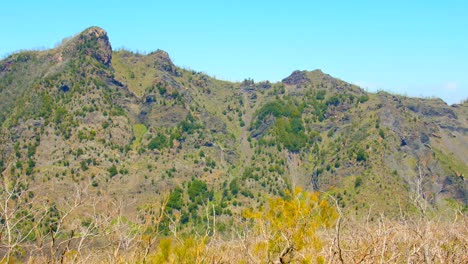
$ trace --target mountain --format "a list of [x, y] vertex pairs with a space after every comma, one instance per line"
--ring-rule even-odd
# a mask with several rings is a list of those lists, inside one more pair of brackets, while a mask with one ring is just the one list
[[[160, 50], [144, 55], [122, 50], [113, 52], [106, 31], [93, 26], [51, 50], [13, 54], [0, 62], [0, 79], [1, 161], [3, 178], [28, 178], [28, 183], [66, 191], [70, 183], [91, 180], [97, 190], [104, 190], [118, 196], [145, 197], [161, 191], [174, 189], [196, 179], [202, 180], [216, 193], [227, 190], [230, 183], [236, 182], [245, 189], [243, 194], [235, 194], [236, 199], [248, 202], [271, 195], [280, 194], [294, 186], [330, 192], [343, 198], [343, 205], [349, 203], [365, 207], [371, 202], [388, 211], [418, 189], [422, 196], [434, 206], [439, 206], [448, 198], [467, 205], [466, 183], [468, 148], [467, 103], [449, 106], [439, 99], [410, 98], [381, 92], [374, 94], [317, 70], [313, 71], [296, 71], [279, 83], [244, 81], [238, 84], [215, 79], [205, 74], [175, 66], [166, 52]], [[108, 173], [113, 166], [118, 173]]]
[[169, 193], [168, 209], [179, 215], [182, 225], [203, 225], [204, 205], [211, 202], [220, 222], [227, 226], [247, 208], [262, 208], [270, 197], [286, 197], [288, 191], [297, 187], [329, 194], [345, 210], [361, 215], [384, 213], [395, 217], [403, 210], [409, 214], [422, 210], [437, 212], [455, 205], [467, 207], [468, 141], [468, 102], [450, 106], [439, 99], [412, 98], [383, 92], [371, 93], [320, 71], [295, 71], [280, 82], [256, 82], [250, 79], [235, 83], [216, 79], [204, 73], [175, 66], [167, 53], [160, 50], [144, 55], [124, 50], [113, 51], [106, 32], [99, 27], [90, 27], [51, 50], [19, 52], [0, 61], [0, 167], [3, 188], [13, 185], [20, 187], [38, 200], [54, 204], [71, 195], [78, 186], [89, 185], [87, 192], [97, 194], [105, 201], [120, 201], [123, 214], [129, 217], [144, 209], [146, 204]]

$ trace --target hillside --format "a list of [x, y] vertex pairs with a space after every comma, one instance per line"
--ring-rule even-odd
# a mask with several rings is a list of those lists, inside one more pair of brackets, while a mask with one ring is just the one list
[[[358, 217], [385, 215], [392, 218], [420, 213], [442, 215], [448, 210], [459, 207], [465, 213], [468, 202], [466, 177], [468, 170], [468, 103], [449, 106], [439, 99], [411, 98], [382, 92], [371, 93], [320, 71], [295, 71], [279, 83], [257, 82], [249, 79], [236, 83], [215, 79], [204, 73], [176, 67], [166, 52], [160, 50], [144, 55], [124, 50], [114, 51], [104, 29], [91, 27], [51, 50], [23, 52], [11, 55], [0, 62], [0, 168], [4, 193], [15, 192], [28, 195], [23, 202], [32, 207], [63, 208], [69, 205], [79, 191], [100, 200], [94, 204], [99, 211], [118, 206], [120, 216], [130, 219], [142, 219], [155, 212], [150, 207], [167, 197], [166, 211], [178, 219], [177, 226], [182, 230], [204, 230], [212, 208], [221, 232], [231, 228], [246, 209], [263, 208], [271, 197], [288, 197], [288, 193], [299, 186], [304, 190], [321, 192], [336, 200], [341, 210]], [[170, 220], [159, 221], [161, 233], [168, 234], [173, 231]], [[87, 208], [72, 211], [77, 218], [86, 219]], [[50, 209], [45, 217], [57, 226], [60, 221], [55, 220]], [[26, 227], [35, 221], [33, 217], [27, 217]]]

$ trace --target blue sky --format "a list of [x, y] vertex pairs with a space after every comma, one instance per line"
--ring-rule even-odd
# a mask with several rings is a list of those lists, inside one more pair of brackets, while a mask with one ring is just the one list
[[257, 81], [263, 80], [278, 81], [287, 76], [295, 69], [310, 70], [319, 69], [333, 76], [359, 85], [369, 91], [383, 90], [411, 96], [437, 96], [452, 104], [468, 98], [468, 1], [402, 1], [398, 0], [388, 1], [253, 1], [200, 1], [100, 1], [96, 0], [66, 1], [35, 1], [18, 0], [2, 2], [0, 36], [0, 57], [21, 49], [52, 48], [64, 38], [75, 34], [92, 25], [99, 26], [107, 31], [114, 49], [125, 47], [133, 51], [148, 52], [158, 49], [166, 50], [177, 65], [203, 72], [222, 79], [236, 81], [251, 77]]

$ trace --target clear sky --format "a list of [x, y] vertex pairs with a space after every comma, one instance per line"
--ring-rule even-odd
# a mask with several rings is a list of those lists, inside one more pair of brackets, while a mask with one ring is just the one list
[[64, 38], [75, 34], [90, 26], [99, 26], [107, 31], [114, 49], [125, 47], [134, 51], [147, 52], [162, 49], [168, 52], [176, 65], [200, 71], [225, 80], [238, 81], [250, 77], [257, 81], [263, 80], [278, 81], [289, 75], [294, 69], [309, 70], [319, 69], [333, 76], [358, 85], [371, 91], [383, 90], [411, 96], [437, 96], [452, 104], [468, 98], [468, 1], [399, 0], [385, 1], [324, 1], [274, 1], [239, 0], [235, 1], [180, 1], [176, 0], [152, 1], [108, 1], [98, 0], [62, 1], [13, 0], [1, 2], [0, 57], [21, 49], [52, 48]]

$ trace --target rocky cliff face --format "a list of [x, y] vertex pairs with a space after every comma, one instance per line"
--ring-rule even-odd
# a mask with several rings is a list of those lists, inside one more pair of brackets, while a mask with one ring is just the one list
[[62, 55], [64, 57], [75, 58], [81, 55], [89, 56], [95, 59], [99, 62], [107, 66], [110, 66], [112, 58], [112, 48], [106, 31], [98, 27], [90, 27], [68, 41], [64, 45]]

